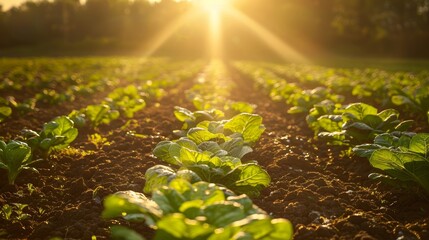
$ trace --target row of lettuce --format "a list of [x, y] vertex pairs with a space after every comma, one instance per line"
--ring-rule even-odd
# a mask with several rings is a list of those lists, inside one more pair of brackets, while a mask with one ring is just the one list
[[[401, 73], [391, 74], [378, 70], [368, 70], [364, 71], [354, 70], [336, 70], [314, 67], [291, 65], [284, 66], [268, 64], [262, 67], [254, 63], [237, 62], [234, 66], [244, 74], [253, 79], [256, 84], [270, 94], [273, 100], [282, 101], [291, 106], [287, 112], [291, 114], [305, 114], [308, 126], [315, 132], [315, 137], [328, 143], [347, 147], [349, 153], [354, 153], [359, 156], [368, 158], [371, 165], [381, 171], [368, 175], [372, 179], [377, 179], [393, 185], [411, 188], [421, 187], [429, 194], [429, 134], [409, 131], [413, 124], [413, 120], [401, 120], [398, 111], [392, 108], [381, 111], [370, 105], [361, 102], [342, 104], [346, 98], [336, 93], [340, 92], [355, 95], [364, 91], [366, 95], [378, 99], [383, 94], [392, 99], [392, 103], [413, 105], [420, 104], [425, 105], [425, 109], [421, 111], [426, 116], [428, 104], [426, 104], [424, 99], [429, 99], [429, 92], [427, 88], [419, 85], [424, 85], [424, 81], [417, 81], [416, 76], [427, 80], [428, 74], [423, 72], [419, 75]], [[316, 87], [312, 89], [300, 88], [307, 85]], [[378, 83], [379, 88], [373, 86]]]
[[[258, 140], [265, 129], [262, 123], [262, 117], [252, 113], [254, 106], [243, 102], [227, 101], [230, 85], [226, 80], [225, 66], [221, 63], [214, 60], [197, 80], [198, 81], [186, 94], [197, 110], [193, 111], [180, 107], [175, 108], [174, 115], [183, 125], [181, 129], [174, 131], [178, 138], [170, 141], [161, 141], [152, 152], [163, 164], [153, 166], [146, 171], [144, 193], [152, 195], [151, 200], [142, 193], [131, 191], [121, 191], [105, 198], [103, 217], [108, 218], [122, 217], [127, 220], [144, 222], [155, 231], [155, 239], [291, 239], [294, 232], [289, 221], [285, 219], [274, 219], [265, 212], [253, 204], [250, 198], [258, 196], [261, 190], [267, 187], [271, 180], [267, 172], [255, 161], [243, 160], [244, 156], [253, 151], [252, 147]], [[127, 236], [133, 236], [137, 239], [144, 239], [141, 235], [123, 226], [114, 226], [111, 233], [114, 238], [123, 239]], [[219, 96], [217, 91], [222, 91]]]
[[[184, 63], [176, 62], [172, 62], [167, 59], [127, 59], [123, 58], [115, 59], [110, 58], [106, 59], [89, 58], [83, 59], [75, 59], [19, 59], [1, 62], [0, 60], [0, 92], [4, 93], [4, 97], [0, 97], [0, 123], [13, 117], [20, 117], [41, 107], [45, 108], [66, 102], [70, 102], [84, 98], [88, 98], [98, 93], [102, 93], [121, 86], [125, 82], [130, 84], [150, 80], [153, 82], [166, 77], [165, 73], [183, 69]], [[19, 97], [14, 96], [14, 93], [18, 93]]]
[[97, 130], [97, 127], [102, 124], [108, 124], [112, 121], [122, 116], [126, 118], [132, 118], [136, 112], [141, 110], [145, 107], [147, 102], [163, 96], [164, 92], [163, 88], [174, 86], [182, 80], [187, 79], [193, 76], [200, 70], [202, 65], [198, 62], [192, 63], [184, 63], [188, 68], [174, 71], [165, 76], [158, 76], [155, 81], [151, 80], [139, 81], [139, 85], [133, 84], [118, 88], [109, 93], [106, 99], [100, 103], [95, 105], [89, 105], [79, 110], [74, 110], [67, 116], [59, 116], [48, 122], [44, 123], [40, 131], [36, 131], [25, 128], [21, 131], [21, 134], [14, 139], [7, 142], [0, 140], [0, 168], [7, 170], [9, 184], [14, 184], [17, 177], [23, 170], [31, 170], [38, 173], [37, 168], [33, 167], [35, 163], [44, 160], [48, 161], [49, 155], [60, 150], [68, 147], [78, 137], [78, 128], [92, 129]]
[[373, 102], [383, 108], [392, 108], [397, 106], [401, 106], [401, 110], [408, 115], [419, 120], [427, 119], [429, 108], [429, 71], [411, 72], [395, 71], [395, 72], [378, 69], [350, 69], [332, 68], [309, 65], [297, 65], [293, 64], [285, 65], [261, 63], [261, 66], [287, 79], [292, 79], [298, 82], [302, 85], [313, 87], [322, 86], [331, 90], [336, 94], [351, 95], [357, 98], [367, 100]]

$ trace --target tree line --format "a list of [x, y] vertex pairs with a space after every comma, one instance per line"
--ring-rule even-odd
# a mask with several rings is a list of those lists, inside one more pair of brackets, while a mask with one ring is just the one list
[[[305, 52], [325, 51], [354, 54], [361, 53], [415, 57], [429, 57], [429, 50], [426, 46], [429, 41], [429, 0], [257, 0], [235, 0], [234, 4], [237, 9], [289, 44]], [[88, 0], [84, 3], [78, 0], [41, 0], [26, 2], [17, 7], [0, 11], [0, 49], [24, 46], [36, 46], [42, 44], [56, 44], [84, 46], [103, 45], [110, 47], [129, 49], [145, 46], [161, 31], [176, 21], [193, 7], [188, 1], [163, 0], [155, 4], [150, 3], [146, 0]], [[223, 37], [224, 45], [228, 54], [240, 56], [248, 54], [251, 48], [253, 53], [264, 52], [266, 47], [244, 23], [226, 16], [224, 20]], [[202, 19], [196, 19], [179, 29], [165, 45], [164, 51], [172, 51], [178, 54], [203, 53], [208, 36], [207, 27]]]

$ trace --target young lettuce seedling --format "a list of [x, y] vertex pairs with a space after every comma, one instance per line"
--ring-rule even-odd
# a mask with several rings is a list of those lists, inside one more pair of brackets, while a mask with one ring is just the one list
[[99, 105], [91, 105], [87, 106], [84, 110], [85, 115], [93, 127], [97, 127], [101, 124], [108, 124], [112, 121], [118, 118], [119, 118], [120, 114], [117, 110], [112, 110], [110, 106], [105, 104], [101, 104]]
[[108, 101], [110, 106], [115, 109], [119, 109], [127, 118], [132, 118], [136, 112], [141, 110], [147, 105], [143, 98], [143, 92], [133, 85], [129, 85], [128, 87], [122, 88], [117, 89], [108, 95]]
[[304, 90], [300, 92], [295, 93], [289, 96], [287, 103], [294, 105], [288, 111], [288, 113], [293, 114], [304, 113], [308, 113], [314, 105], [328, 99], [336, 103], [340, 103], [344, 101], [344, 97], [340, 95], [331, 94], [330, 90], [324, 87], [318, 87], [311, 90]]
[[42, 131], [40, 133], [30, 130], [24, 130], [24, 137], [27, 141], [31, 148], [41, 153], [43, 157], [47, 158], [52, 151], [56, 150], [60, 150], [65, 148], [69, 146], [69, 144], [75, 140], [78, 134], [78, 130], [74, 126], [74, 122], [66, 116], [60, 116], [49, 122], [44, 124]]
[[7, 118], [12, 114], [12, 109], [10, 107], [4, 106], [0, 106], [0, 122], [4, 121]]
[[186, 131], [190, 129], [191, 128], [196, 127], [200, 122], [207, 121], [216, 121], [221, 119], [225, 116], [223, 112], [219, 110], [215, 109], [209, 110], [201, 110], [193, 112], [185, 108], [180, 107], [176, 106], [175, 109], [174, 114], [177, 120], [183, 122], [182, 130], [176, 131], [175, 132], [176, 134], [180, 136], [184, 136], [186, 135]]
[[28, 166], [36, 162], [41, 161], [41, 159], [35, 160], [32, 159], [32, 154], [31, 149], [26, 143], [18, 141], [10, 141], [7, 145], [4, 141], [0, 141], [0, 168], [4, 169], [8, 171], [8, 180], [9, 184], [13, 185], [17, 177], [22, 170], [30, 170], [35, 172], [39, 172], [34, 168]]

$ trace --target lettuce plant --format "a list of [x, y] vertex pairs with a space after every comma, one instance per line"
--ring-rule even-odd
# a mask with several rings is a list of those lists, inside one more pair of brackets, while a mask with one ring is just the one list
[[[188, 128], [192, 124], [197, 126], [188, 129], [185, 136], [176, 141], [166, 141], [160, 142], [154, 150], [154, 155], [166, 162], [170, 164], [175, 165], [177, 169], [161, 166], [156, 166], [148, 170], [146, 174], [146, 179], [145, 192], [150, 192], [168, 182], [177, 178], [184, 178], [194, 182], [201, 180], [221, 184], [238, 193], [245, 193], [252, 196], [259, 195], [260, 190], [269, 185], [270, 181], [269, 175], [255, 162], [242, 163], [240, 159], [241, 158], [252, 151], [251, 145], [255, 143], [259, 138], [266, 128], [262, 125], [262, 118], [256, 114], [243, 113], [239, 114], [228, 120], [213, 121], [205, 120], [196, 120], [199, 118], [206, 118], [213, 119], [210, 113], [217, 114], [216, 110], [192, 112], [186, 109], [180, 108], [176, 108], [176, 117], [180, 120], [184, 120], [185, 124], [184, 128]], [[194, 121], [200, 121], [197, 125]]]
[[23, 170], [30, 170], [35, 172], [39, 172], [34, 168], [29, 166], [36, 162], [40, 161], [40, 159], [36, 160], [32, 160], [32, 154], [31, 149], [26, 143], [18, 141], [11, 141], [7, 144], [3, 141], [0, 140], [0, 168], [7, 170], [8, 174], [8, 180], [9, 184], [14, 184], [17, 177], [21, 172]]
[[35, 109], [36, 107], [37, 99], [35, 98], [31, 98], [27, 99], [22, 102], [18, 102], [14, 97], [11, 96], [7, 98], [8, 104], [11, 107], [19, 113], [22, 114], [29, 112]]
[[224, 129], [241, 135], [245, 143], [250, 144], [254, 144], [260, 137], [265, 130], [265, 128], [262, 122], [262, 117], [258, 115], [254, 114], [244, 113], [235, 116], [229, 120], [227, 120], [223, 126]]
[[67, 116], [74, 122], [74, 126], [78, 128], [84, 128], [82, 127], [86, 126], [86, 122], [87, 122], [85, 114], [80, 111], [76, 110], [74, 110]]
[[186, 136], [197, 144], [200, 144], [207, 141], [215, 140], [219, 140], [222, 142], [230, 140], [238, 137], [243, 139], [244, 143], [248, 145], [253, 145], [260, 137], [265, 130], [265, 128], [262, 122], [262, 117], [255, 114], [242, 113], [235, 116], [229, 120], [215, 121], [205, 121], [201, 122], [195, 127], [188, 130]]
[[344, 101], [344, 97], [339, 95], [332, 94], [328, 88], [323, 87], [319, 87], [309, 90], [304, 90], [293, 94], [288, 97], [287, 103], [294, 105], [287, 112], [291, 114], [304, 113], [308, 113], [313, 106], [318, 103], [324, 100], [328, 99], [336, 103], [340, 103]]
[[97, 105], [89, 105], [85, 108], [78, 111], [76, 110], [72, 111], [68, 116], [75, 124], [75, 126], [80, 128], [83, 127], [89, 123], [91, 127], [95, 128], [102, 124], [108, 124], [112, 121], [118, 119], [120, 115], [119, 111], [112, 109], [112, 107], [106, 104], [99, 104]]
[[133, 85], [128, 86], [123, 88], [119, 88], [114, 91], [108, 95], [108, 101], [110, 106], [114, 109], [118, 109], [128, 118], [132, 118], [136, 112], [142, 109], [147, 105], [143, 98], [143, 95], [137, 87]]
[[23, 102], [17, 102], [15, 98], [12, 96], [7, 96], [9, 97], [5, 98], [0, 97], [0, 122], [4, 121], [4, 120], [12, 115], [12, 112], [18, 112], [16, 113], [22, 114], [35, 109], [36, 102], [36, 98], [30, 98], [26, 100]]
[[[338, 103], [334, 103], [333, 101], [329, 100], [325, 100], [319, 103], [315, 104], [314, 104], [313, 108], [310, 109], [309, 113], [306, 117], [306, 120], [308, 125], [314, 132], [316, 136], [320, 131], [324, 130], [321, 123], [323, 121], [319, 121], [319, 118], [323, 116], [337, 116], [342, 114], [343, 110], [342, 105]], [[335, 130], [339, 130], [339, 128], [338, 124], [334, 124], [334, 126], [333, 126]], [[336, 122], [333, 118], [333, 122], [335, 123]], [[342, 117], [341, 120], [342, 122]], [[327, 130], [329, 129], [324, 129]]]
[[192, 182], [203, 181], [211, 182], [223, 185], [232, 190], [238, 193], [244, 193], [250, 196], [258, 196], [260, 191], [269, 185], [271, 180], [267, 172], [255, 162], [242, 163], [240, 159], [235, 157], [229, 156], [227, 150], [219, 150], [215, 149], [215, 152], [203, 151], [193, 142], [188, 139], [180, 139], [176, 142], [166, 141], [160, 142], [154, 150], [154, 155], [168, 163], [177, 166], [177, 170], [164, 166], [156, 166], [147, 170], [146, 175], [146, 184], [144, 190], [148, 193], [162, 186], [172, 180], [178, 178], [186, 179]]
[[10, 107], [6, 106], [0, 106], [0, 122], [4, 121], [7, 118], [12, 114], [12, 109]]
[[193, 112], [185, 108], [180, 107], [176, 106], [174, 112], [176, 119], [183, 123], [182, 130], [180, 131], [175, 131], [176, 134], [180, 136], [185, 136], [186, 134], [186, 130], [190, 130], [189, 129], [197, 126], [197, 124], [203, 121], [216, 121], [221, 119], [224, 117], [224, 113], [221, 111], [216, 109], [208, 110], [201, 110], [195, 111]]
[[65, 148], [69, 146], [69, 144], [75, 140], [78, 134], [78, 130], [74, 127], [74, 123], [71, 119], [66, 116], [60, 116], [49, 122], [44, 124], [42, 131], [40, 133], [30, 130], [24, 130], [24, 137], [29, 145], [36, 151], [41, 152], [44, 157], [47, 157], [52, 151], [56, 150], [60, 150]]
[[376, 136], [373, 143], [362, 144], [356, 146], [352, 149], [355, 154], [362, 157], [370, 158], [373, 152], [378, 149], [383, 149], [402, 150], [407, 149], [412, 138], [417, 133], [411, 132], [393, 132], [389, 133], [384, 133]]
[[87, 120], [90, 122], [93, 127], [97, 127], [101, 124], [108, 124], [112, 121], [118, 118], [119, 118], [120, 114], [117, 110], [112, 110], [110, 106], [105, 104], [101, 104], [99, 105], [90, 105], [86, 107], [83, 111], [85, 115]]
[[398, 131], [400, 132], [405, 131], [413, 124], [413, 120], [399, 121], [399, 112], [393, 109], [388, 109], [380, 112], [374, 107], [370, 105], [362, 103], [353, 103], [346, 107], [341, 115], [323, 115], [317, 119], [320, 129], [325, 129], [318, 134], [319, 137], [327, 139], [334, 143], [341, 145], [345, 144], [350, 145], [355, 145], [367, 143], [371, 143], [376, 136], [380, 134]]
[[247, 103], [248, 102], [239, 102], [231, 101], [225, 106], [228, 111], [236, 114], [243, 113], [253, 113], [256, 107], [255, 105]]
[[59, 104], [59, 103], [72, 100], [74, 96], [72, 93], [59, 93], [56, 91], [52, 89], [43, 89], [41, 92], [36, 94], [35, 99], [39, 102], [47, 103], [48, 104], [52, 105]]
[[372, 166], [381, 170], [385, 173], [382, 174], [377, 173], [370, 175], [371, 178], [392, 181], [392, 180], [401, 181], [409, 184], [412, 183], [416, 183], [429, 194], [429, 134], [425, 133], [421, 133], [415, 135], [408, 140], [397, 142], [398, 146], [394, 148], [381, 148], [374, 151], [371, 155], [369, 159]]
[[[177, 179], [172, 181], [166, 186], [159, 188], [152, 193], [152, 201], [143, 194], [130, 191], [118, 192], [109, 196], [104, 201], [104, 210], [102, 214], [103, 218], [111, 218], [122, 217], [128, 220], [144, 222], [156, 231], [154, 239], [197, 239], [221, 240], [226, 239], [280, 239], [285, 240], [292, 239], [293, 231], [291, 223], [285, 219], [273, 219], [265, 212], [253, 204], [251, 200], [245, 195], [236, 196], [228, 190], [206, 182], [200, 182], [192, 184], [185, 180]], [[113, 235], [119, 236], [122, 231], [124, 237], [131, 232], [120, 228], [115, 228]]]
[[193, 141], [198, 144], [208, 141], [219, 139], [223, 141], [227, 141], [233, 138], [240, 137], [243, 139], [245, 144], [253, 144], [260, 138], [261, 134], [266, 130], [262, 122], [262, 117], [256, 114], [244, 113], [239, 114], [228, 120], [218, 120], [224, 117], [224, 113], [216, 109], [192, 112], [184, 108], [176, 107], [175, 115], [178, 120], [184, 122], [181, 131], [175, 131], [176, 134], [180, 136], [186, 136]]
[[426, 116], [429, 110], [429, 94], [426, 88], [419, 87], [415, 89], [414, 85], [413, 88], [409, 89], [395, 88], [395, 95], [393, 95], [391, 99], [392, 103], [399, 106], [403, 106], [410, 109], [412, 111], [417, 113], [421, 116]]

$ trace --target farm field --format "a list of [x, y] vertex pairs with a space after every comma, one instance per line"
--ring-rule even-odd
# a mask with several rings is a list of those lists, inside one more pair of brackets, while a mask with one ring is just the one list
[[181, 61], [168, 58], [4, 58], [0, 60], [0, 186], [0, 239], [109, 239], [112, 233], [118, 239], [142, 239], [135, 232], [147, 239], [424, 239], [429, 239], [429, 71], [425, 68], [409, 71], [378, 68], [331, 68], [308, 64], [213, 60]]

